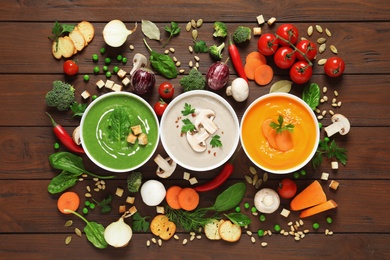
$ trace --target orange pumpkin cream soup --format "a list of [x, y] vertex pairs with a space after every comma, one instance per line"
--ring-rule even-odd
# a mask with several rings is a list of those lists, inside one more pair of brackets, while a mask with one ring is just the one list
[[309, 161], [314, 154], [318, 143], [319, 133], [317, 121], [313, 113], [309, 107], [303, 104], [302, 100], [290, 94], [279, 93], [276, 95], [270, 94], [259, 99], [251, 104], [245, 113], [241, 123], [241, 140], [245, 151], [252, 161], [258, 165], [262, 169], [277, 173], [285, 173], [293, 171], [302, 166]]

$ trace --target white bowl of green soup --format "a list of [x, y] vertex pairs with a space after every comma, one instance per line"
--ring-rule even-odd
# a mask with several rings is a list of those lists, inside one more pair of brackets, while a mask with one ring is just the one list
[[113, 172], [126, 172], [134, 170], [145, 164], [153, 155], [158, 145], [159, 139], [159, 126], [158, 119], [151, 106], [142, 98], [134, 94], [127, 92], [110, 92], [99, 97], [88, 106], [81, 119], [80, 130], [81, 143], [89, 159], [98, 166], [106, 170]]

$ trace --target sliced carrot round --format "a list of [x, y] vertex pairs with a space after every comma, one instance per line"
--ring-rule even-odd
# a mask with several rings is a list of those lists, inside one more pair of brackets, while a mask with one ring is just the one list
[[181, 209], [181, 207], [178, 200], [178, 195], [182, 189], [181, 187], [177, 186], [171, 186], [171, 187], [167, 189], [166, 196], [165, 198], [168, 205], [173, 209]]
[[255, 71], [255, 82], [260, 85], [263, 86], [268, 84], [272, 81], [273, 77], [273, 69], [269, 65], [263, 64], [259, 66], [258, 66]]
[[199, 204], [199, 195], [193, 188], [187, 187], [181, 190], [178, 195], [178, 201], [182, 209], [189, 211], [191, 211], [195, 209]]
[[253, 80], [255, 79], [255, 71], [257, 68], [258, 67], [263, 64], [260, 60], [255, 59], [251, 59], [245, 63], [244, 68], [245, 73], [248, 79]]
[[271, 147], [275, 149], [279, 149], [278, 148], [276, 141], [276, 130], [271, 127], [270, 124], [272, 121], [272, 119], [268, 119], [264, 121], [262, 125], [262, 131], [268, 142]]
[[275, 138], [278, 149], [279, 150], [283, 152], [285, 152], [291, 150], [293, 147], [293, 141], [291, 133], [285, 130], [280, 133], [277, 133]]
[[61, 212], [65, 214], [70, 214], [70, 212], [65, 211], [66, 209], [70, 210], [75, 211], [77, 210], [80, 204], [80, 198], [77, 193], [68, 191], [62, 194], [59, 198], [57, 202], [57, 207], [59, 210]]
[[259, 52], [257, 51], [252, 51], [254, 52], [250, 52], [246, 57], [246, 62], [248, 62], [250, 60], [255, 59], [263, 62], [261, 63], [263, 64], [267, 64], [267, 61], [265, 56]]

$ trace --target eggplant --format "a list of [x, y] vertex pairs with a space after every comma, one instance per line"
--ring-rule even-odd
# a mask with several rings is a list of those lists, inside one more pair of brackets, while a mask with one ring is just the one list
[[229, 79], [229, 68], [225, 62], [221, 62], [219, 61], [214, 63], [209, 67], [209, 68], [206, 75], [206, 82], [208, 86], [209, 87], [213, 90], [218, 90], [224, 87], [227, 83]]
[[131, 77], [131, 83], [133, 90], [134, 93], [139, 95], [143, 95], [148, 93], [151, 92], [155, 85], [156, 79], [154, 72], [149, 69], [145, 68], [140, 68], [136, 70], [135, 70], [132, 76]]

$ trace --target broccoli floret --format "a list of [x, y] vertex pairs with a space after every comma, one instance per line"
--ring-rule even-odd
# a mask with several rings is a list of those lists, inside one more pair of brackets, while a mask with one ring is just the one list
[[206, 80], [204, 76], [195, 68], [194, 68], [190, 71], [189, 75], [185, 76], [182, 77], [179, 82], [183, 88], [184, 92], [194, 90], [201, 90], [205, 89]]
[[225, 44], [226, 43], [222, 42], [223, 43], [218, 46], [216, 45], [212, 45], [209, 50], [209, 52], [211, 56], [213, 59], [218, 61], [222, 59], [222, 52], [225, 46]]
[[242, 43], [246, 41], [251, 39], [251, 29], [248, 27], [242, 26], [238, 26], [234, 32], [233, 35], [233, 41], [236, 43]]
[[53, 82], [53, 86], [52, 90], [47, 93], [45, 97], [46, 104], [51, 107], [55, 107], [60, 111], [64, 111], [68, 110], [75, 100], [75, 93], [74, 95], [75, 90], [73, 86], [67, 83], [58, 80]]
[[228, 29], [225, 23], [219, 21], [215, 21], [217, 22], [214, 22], [214, 30], [215, 30], [213, 34], [214, 37], [226, 37], [228, 33]]
[[142, 183], [142, 174], [143, 173], [134, 171], [129, 174], [127, 178], [127, 185], [129, 192], [134, 192], [132, 193], [138, 192], [140, 187]]

